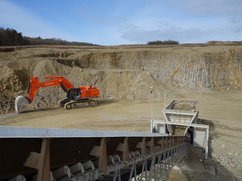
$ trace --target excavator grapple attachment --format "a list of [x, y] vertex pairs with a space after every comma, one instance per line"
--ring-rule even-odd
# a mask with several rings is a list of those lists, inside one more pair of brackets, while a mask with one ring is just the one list
[[26, 97], [19, 95], [21, 96], [17, 96], [15, 100], [15, 110], [17, 114], [21, 112], [22, 108], [30, 103]]

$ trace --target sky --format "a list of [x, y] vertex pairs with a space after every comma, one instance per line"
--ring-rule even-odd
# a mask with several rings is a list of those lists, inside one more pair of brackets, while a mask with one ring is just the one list
[[202, 43], [213, 40], [224, 41], [242, 41], [242, 0], [0, 0], [0, 27], [15, 29], [26, 36], [48, 38], [59, 38], [65, 40], [87, 42], [103, 45], [134, 44], [139, 44], [157, 40], [175, 40], [181, 43]]

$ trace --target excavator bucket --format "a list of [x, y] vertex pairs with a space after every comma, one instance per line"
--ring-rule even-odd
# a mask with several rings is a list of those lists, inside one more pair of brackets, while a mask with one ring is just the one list
[[29, 102], [27, 98], [23, 96], [17, 96], [15, 100], [15, 110], [17, 114], [20, 113], [23, 107], [29, 104]]

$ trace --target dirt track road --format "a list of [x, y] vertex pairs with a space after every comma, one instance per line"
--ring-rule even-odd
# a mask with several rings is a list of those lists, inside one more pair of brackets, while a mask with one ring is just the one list
[[45, 109], [41, 110], [33, 110], [29, 112], [25, 112], [19, 115], [13, 114], [9, 114], [9, 118], [8, 116], [3, 117], [0, 124], [4, 125], [15, 126], [40, 127], [57, 128], [72, 128], [89, 129], [112, 130], [126, 130], [135, 131], [148, 130], [149, 126], [149, 119], [161, 114], [162, 103], [125, 103], [120, 102], [116, 103], [113, 103], [102, 105], [95, 107], [88, 107], [76, 108], [72, 110], [65, 110], [60, 108], [56, 109], [49, 110]]
[[[50, 109], [30, 110], [18, 115], [14, 113], [6, 115], [0, 115], [0, 125], [36, 127], [63, 128], [97, 129], [122, 130], [130, 130], [135, 131], [144, 130], [148, 130], [150, 119], [155, 118], [162, 118], [162, 110], [165, 103], [161, 102], [156, 103], [152, 102], [113, 102], [115, 103], [102, 104], [96, 107], [88, 107], [76, 108], [72, 110], [65, 110], [60, 108]], [[198, 108], [200, 112], [199, 117], [203, 119], [215, 121], [217, 125], [223, 125], [227, 127], [242, 128], [242, 91], [232, 91], [228, 93], [221, 93], [221, 92], [205, 94], [192, 94], [180, 93], [176, 96], [181, 99], [190, 99], [199, 101]], [[168, 103], [167, 99], [166, 103]], [[218, 128], [222, 126], [218, 126]]]
[[[72, 110], [65, 110], [60, 108], [50, 109], [30, 110], [18, 115], [14, 113], [0, 116], [0, 125], [16, 126], [35, 127], [62, 128], [96, 129], [105, 130], [119, 130], [142, 131], [149, 130], [149, 124], [151, 119], [156, 118], [162, 118], [162, 110], [165, 104], [164, 102], [153, 103], [151, 102], [113, 102], [115, 103], [102, 104], [96, 107], [88, 107], [76, 108]], [[198, 108], [200, 112], [199, 117], [206, 120], [211, 121], [216, 124], [216, 131], [228, 136], [240, 135], [242, 139], [242, 135], [242, 117], [242, 91], [232, 91], [228, 93], [224, 92], [225, 93], [218, 92], [206, 94], [190, 94], [180, 93], [176, 96], [181, 99], [191, 99], [199, 101]]]

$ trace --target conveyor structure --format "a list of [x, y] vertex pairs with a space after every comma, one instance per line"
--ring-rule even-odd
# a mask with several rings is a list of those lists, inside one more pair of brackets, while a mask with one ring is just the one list
[[159, 133], [164, 134], [166, 133], [172, 136], [185, 136], [189, 137], [191, 145], [194, 147], [201, 148], [204, 150], [204, 158], [206, 159], [208, 158], [209, 136], [209, 125], [205, 124], [200, 124], [198, 119], [199, 111], [197, 110], [197, 106], [198, 102], [197, 101], [189, 100], [172, 100], [164, 109], [162, 112], [164, 117], [164, 119], [152, 119], [151, 122], [150, 128], [152, 133]]
[[185, 136], [169, 136], [165, 134], [156, 133], [136, 132], [102, 131], [67, 129], [22, 128], [20, 127], [0, 127], [0, 180], [19, 181], [33, 180], [42, 181], [79, 181], [102, 180], [111, 180], [115, 181], [128, 180], [164, 180], [172, 167], [186, 156], [189, 142]]

